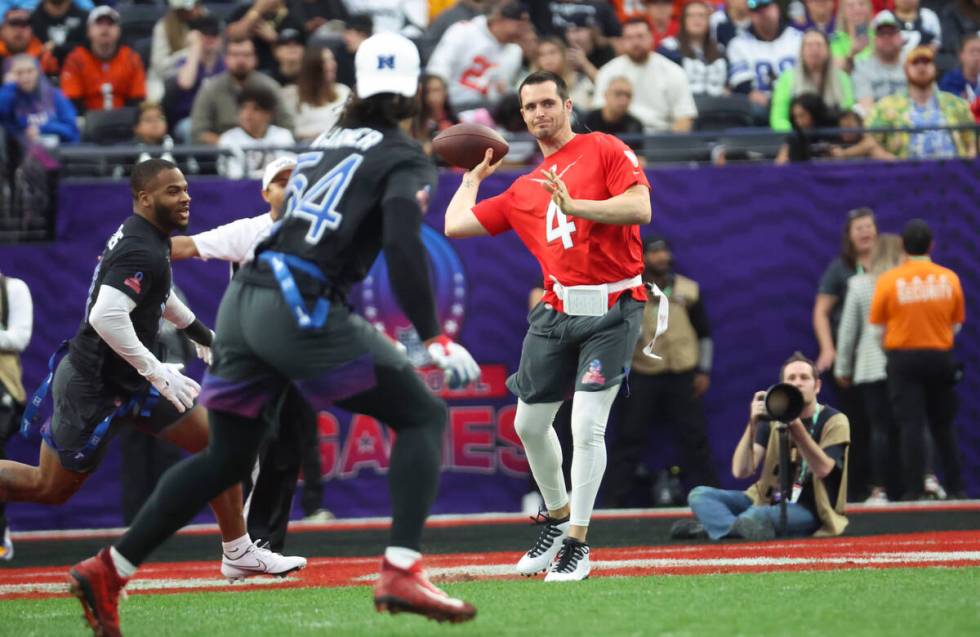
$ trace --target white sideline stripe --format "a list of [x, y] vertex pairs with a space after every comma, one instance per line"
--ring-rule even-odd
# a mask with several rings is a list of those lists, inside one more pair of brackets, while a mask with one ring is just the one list
[[[137, 579], [130, 582], [126, 587], [127, 591], [177, 590], [188, 589], [208, 589], [232, 586], [227, 579], [199, 578], [192, 579]], [[55, 583], [47, 583], [37, 582], [21, 584], [0, 585], [0, 596], [25, 593], [68, 593], [68, 588], [62, 577], [62, 581]], [[267, 587], [279, 585], [290, 580], [290, 578], [266, 577], [256, 577], [236, 582], [233, 586]]]
[[[854, 568], [874, 565], [920, 563], [933, 564], [967, 561], [980, 563], [980, 551], [959, 551], [941, 552], [920, 551], [912, 552], [881, 554], [869, 556], [843, 556], [816, 558], [783, 558], [761, 557], [695, 559], [666, 558], [662, 559], [592, 560], [592, 567], [597, 570], [606, 569], [611, 570], [637, 568], [662, 569], [671, 568], [782, 566], [848, 565]], [[184, 590], [222, 588], [230, 585], [226, 579], [208, 578], [194, 578], [188, 579], [163, 578], [159, 579], [135, 579], [128, 584], [127, 590], [134, 591]], [[440, 577], [465, 575], [490, 577], [516, 575], [513, 563], [482, 565], [477, 564], [451, 567], [438, 567], [425, 569], [430, 577]], [[0, 596], [29, 593], [44, 593], [53, 594], [67, 592], [67, 586], [64, 581], [54, 582], [36, 582], [16, 584], [0, 584]], [[234, 586], [263, 587], [275, 586], [295, 580], [295, 578], [255, 577], [235, 583]], [[353, 579], [357, 582], [369, 582], [378, 579], [376, 572]]]
[[[772, 558], [760, 557], [692, 559], [664, 558], [621, 560], [591, 560], [591, 566], [595, 569], [664, 568], [703, 568], [709, 566], [719, 567], [825, 565], [837, 565], [844, 564], [853, 566], [904, 563], [939, 563], [961, 561], [975, 561], [980, 563], [980, 551], [962, 551], [958, 552], [917, 552], [881, 554], [874, 556], [846, 556], [819, 558]], [[431, 578], [466, 575], [491, 576], [517, 575], [514, 563], [485, 565], [470, 565], [451, 567], [426, 567], [426, 574]], [[378, 576], [374, 573], [356, 578], [355, 581], [375, 581]]]
[[[911, 509], [947, 509], [951, 510], [980, 511], [980, 500], [893, 502], [882, 505], [847, 504], [847, 514], [874, 513], [905, 512]], [[96, 529], [73, 529], [12, 532], [11, 536], [14, 541], [109, 538], [121, 536], [127, 531], [126, 527]], [[690, 516], [689, 507], [666, 507], [658, 508], [596, 510], [593, 515], [594, 520], [633, 518], [639, 516], [646, 518], [674, 518]], [[488, 512], [472, 514], [439, 514], [429, 516], [428, 522], [478, 522], [482, 520], [500, 522], [526, 522], [529, 516], [523, 513], [507, 512]], [[296, 520], [289, 523], [290, 529], [299, 530], [309, 528], [332, 530], [376, 524], [390, 524], [391, 517], [363, 517], [332, 520], [328, 522], [307, 522]], [[212, 523], [189, 525], [178, 531], [177, 535], [219, 533], [218, 525]]]

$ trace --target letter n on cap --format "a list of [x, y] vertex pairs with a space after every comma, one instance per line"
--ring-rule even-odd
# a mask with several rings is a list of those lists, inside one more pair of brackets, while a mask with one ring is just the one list
[[395, 68], [395, 55], [378, 55], [378, 64], [377, 69], [382, 70], [386, 68], [393, 69]]

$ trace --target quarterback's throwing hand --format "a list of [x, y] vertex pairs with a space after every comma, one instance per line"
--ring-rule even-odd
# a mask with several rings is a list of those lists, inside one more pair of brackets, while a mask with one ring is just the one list
[[462, 346], [454, 342], [445, 335], [440, 335], [427, 342], [427, 350], [433, 363], [445, 371], [446, 384], [451, 389], [458, 389], [479, 380], [481, 371], [479, 366], [468, 351]]
[[574, 215], [573, 200], [570, 196], [566, 186], [560, 176], [556, 174], [552, 169], [545, 172], [546, 181], [542, 184], [548, 192], [551, 193], [551, 199], [559, 208], [564, 213], [568, 215]]

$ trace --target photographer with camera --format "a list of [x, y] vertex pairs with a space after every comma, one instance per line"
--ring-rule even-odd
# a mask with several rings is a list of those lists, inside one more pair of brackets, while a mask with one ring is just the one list
[[[789, 536], [834, 536], [842, 533], [848, 522], [844, 514], [847, 477], [847, 450], [850, 440], [849, 422], [844, 414], [817, 401], [821, 386], [815, 363], [797, 351], [781, 366], [780, 383], [765, 391], [756, 392], [750, 405], [750, 419], [732, 458], [732, 472], [735, 478], [748, 478], [763, 464], [759, 479], [746, 491], [724, 490], [701, 486], [692, 490], [687, 499], [695, 518], [679, 520], [670, 530], [673, 539], [709, 538], [715, 540], [728, 537], [755, 540], [773, 539], [777, 534]], [[781, 427], [786, 427], [789, 439], [789, 474], [791, 486], [784, 490], [779, 475], [780, 454], [779, 435]], [[780, 528], [780, 503], [785, 497], [786, 527]]]

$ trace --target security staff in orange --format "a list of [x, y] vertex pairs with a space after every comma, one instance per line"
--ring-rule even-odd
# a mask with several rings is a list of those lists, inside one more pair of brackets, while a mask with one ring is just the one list
[[911, 500], [923, 499], [923, 482], [925, 467], [923, 452], [924, 425], [929, 423], [941, 460], [951, 498], [962, 497], [963, 489], [960, 460], [953, 426], [957, 410], [955, 386], [960, 373], [952, 352], [955, 336], [965, 319], [965, 301], [959, 278], [955, 272], [931, 262], [932, 232], [925, 220], [913, 219], [905, 225], [902, 236], [906, 262], [878, 277], [870, 311], [870, 323], [884, 328], [883, 345], [886, 355], [889, 392], [896, 418], [901, 428], [905, 473], [905, 492], [902, 499]]

